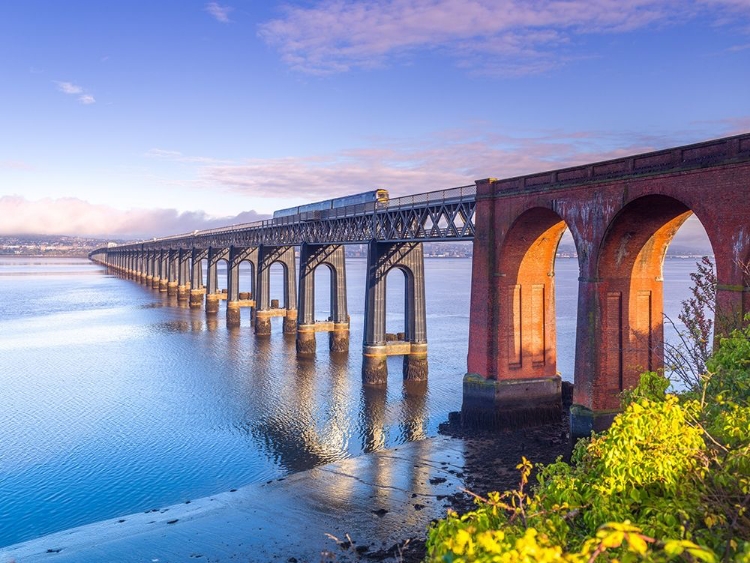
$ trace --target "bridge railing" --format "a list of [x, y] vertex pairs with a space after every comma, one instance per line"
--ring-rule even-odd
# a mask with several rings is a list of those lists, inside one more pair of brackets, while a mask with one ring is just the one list
[[445, 203], [453, 203], [468, 200], [474, 200], [476, 193], [476, 185], [472, 184], [443, 190], [439, 190], [420, 194], [404, 196], [391, 199], [388, 204], [388, 209], [394, 209], [406, 207], [414, 207], [432, 204]]

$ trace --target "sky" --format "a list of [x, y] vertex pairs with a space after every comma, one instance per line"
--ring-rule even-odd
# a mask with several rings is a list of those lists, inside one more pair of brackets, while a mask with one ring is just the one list
[[284, 207], [385, 187], [394, 196], [466, 185], [487, 177], [503, 178], [711, 139], [750, 131], [750, 0], [294, 0], [158, 1], [0, 0], [0, 234], [65, 234], [120, 239], [146, 238], [256, 220]]

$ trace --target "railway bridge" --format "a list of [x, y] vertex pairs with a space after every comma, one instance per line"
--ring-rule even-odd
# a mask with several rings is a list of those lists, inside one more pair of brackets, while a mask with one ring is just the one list
[[[466, 373], [463, 383], [463, 416], [477, 424], [528, 424], [560, 419], [561, 381], [556, 369], [554, 262], [558, 245], [566, 228], [570, 230], [578, 253], [579, 277], [572, 428], [574, 436], [607, 426], [619, 406], [619, 392], [636, 384], [639, 373], [660, 368], [663, 361], [663, 308], [662, 265], [668, 244], [684, 221], [694, 213], [704, 226], [714, 252], [717, 278], [716, 321], [718, 330], [738, 322], [750, 309], [750, 282], [747, 272], [750, 261], [750, 133], [643, 154], [507, 179], [482, 179], [473, 185], [393, 199], [386, 206], [373, 202], [337, 208], [312, 217], [297, 213], [269, 220], [97, 249], [91, 259], [214, 315], [225, 299], [228, 325], [238, 324], [240, 307], [253, 307], [255, 334], [269, 335], [272, 316], [284, 316], [283, 332], [295, 334], [298, 354], [314, 354], [316, 333], [328, 332], [331, 352], [348, 351], [349, 341], [344, 244], [368, 244], [362, 377], [366, 385], [385, 385], [388, 355], [403, 355], [406, 379], [427, 378], [427, 335], [422, 242], [473, 240], [470, 328]], [[396, 267], [406, 275], [405, 331], [395, 341], [385, 333], [385, 276]], [[321, 265], [331, 270], [331, 318], [320, 323], [314, 319], [314, 270]], [[270, 267], [277, 262], [284, 268], [284, 302], [280, 306], [269, 299]], [[239, 265], [245, 260], [253, 265], [254, 286], [250, 292], [239, 292]], [[217, 264], [227, 261], [227, 293], [218, 291]], [[202, 266], [206, 259], [208, 269], [204, 288]], [[299, 248], [298, 276], [295, 247]]]

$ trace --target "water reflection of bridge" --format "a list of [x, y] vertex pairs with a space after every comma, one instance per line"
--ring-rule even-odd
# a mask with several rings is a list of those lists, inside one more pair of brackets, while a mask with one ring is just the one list
[[[556, 371], [554, 258], [562, 233], [569, 228], [576, 247], [580, 272], [576, 345], [574, 406], [571, 417], [574, 432], [583, 434], [606, 423], [619, 405], [618, 392], [635, 384], [640, 371], [659, 368], [663, 362], [662, 263], [669, 242], [687, 217], [694, 213], [703, 224], [716, 256], [718, 328], [750, 311], [750, 283], [741, 266], [750, 262], [750, 134], [510, 179], [476, 181], [476, 185], [394, 199], [385, 207], [369, 204], [340, 208], [316, 220], [295, 216], [99, 249], [90, 258], [141, 282], [215, 315], [225, 299], [228, 325], [238, 324], [240, 307], [252, 307], [256, 336], [268, 336], [273, 316], [284, 317], [284, 332], [296, 335], [297, 352], [302, 356], [314, 354], [316, 333], [327, 331], [332, 354], [348, 351], [349, 330], [343, 245], [367, 243], [368, 255], [362, 371], [365, 386], [382, 386], [386, 383], [388, 355], [403, 355], [405, 380], [419, 381], [427, 378], [427, 345], [422, 242], [473, 240], [472, 290], [467, 374], [464, 379], [464, 415], [482, 423], [513, 424], [557, 419], [560, 412], [560, 378]], [[385, 279], [394, 268], [405, 273], [405, 330], [396, 336], [385, 334]], [[331, 316], [315, 320], [314, 271], [324, 265], [331, 273]], [[279, 263], [284, 271], [284, 298], [281, 304], [270, 301], [270, 266]], [[245, 261], [252, 266], [252, 287], [240, 291], [238, 266]], [[217, 263], [227, 263], [227, 291], [218, 290]], [[299, 247], [300, 268], [297, 277], [295, 247]]]

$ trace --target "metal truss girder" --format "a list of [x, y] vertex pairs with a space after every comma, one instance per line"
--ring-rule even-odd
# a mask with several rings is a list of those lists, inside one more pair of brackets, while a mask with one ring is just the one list
[[179, 250], [221, 248], [236, 246], [254, 247], [262, 245], [269, 246], [289, 246], [303, 244], [333, 244], [364, 243], [374, 240], [382, 242], [438, 241], [469, 241], [474, 238], [475, 230], [474, 220], [475, 196], [441, 200], [415, 196], [413, 205], [400, 205], [367, 213], [345, 215], [317, 221], [297, 221], [277, 224], [270, 220], [242, 227], [220, 229], [120, 246], [109, 252]]

